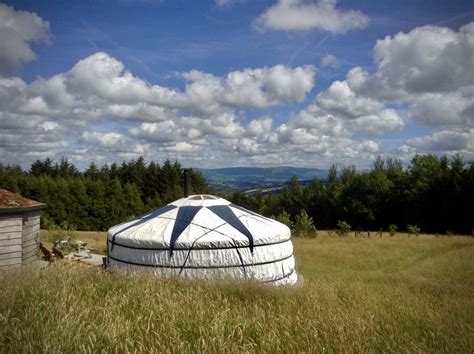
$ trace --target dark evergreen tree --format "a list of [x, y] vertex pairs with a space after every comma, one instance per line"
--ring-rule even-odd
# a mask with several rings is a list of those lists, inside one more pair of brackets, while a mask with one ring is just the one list
[[101, 174], [97, 166], [94, 162], [91, 162], [91, 163], [84, 173], [84, 176], [87, 178], [94, 180], [98, 180], [101, 176]]
[[[369, 172], [357, 173], [353, 166], [343, 167], [338, 174], [337, 166], [333, 165], [326, 180], [314, 179], [308, 187], [302, 187], [296, 177], [290, 180], [280, 195], [265, 195], [258, 192], [251, 196], [238, 191], [226, 197], [234, 203], [269, 216], [285, 215], [285, 221], [289, 216], [294, 222], [302, 209], [314, 220], [318, 229], [335, 228], [339, 220], [346, 220], [356, 229], [377, 230], [395, 225], [402, 231], [408, 225], [420, 225], [422, 232], [455, 232], [469, 234], [473, 233], [474, 197], [474, 162], [465, 163], [461, 155], [439, 157], [432, 155], [416, 155], [406, 170], [399, 160], [377, 158]], [[49, 159], [35, 161], [27, 173], [17, 165], [7, 166], [0, 164], [0, 187], [20, 193], [25, 196], [49, 204], [44, 214], [57, 224], [67, 223], [75, 226], [80, 230], [104, 230], [115, 224], [161, 206], [183, 196], [183, 170], [178, 162], [165, 161], [162, 166], [152, 161], [146, 166], [143, 158], [118, 165], [114, 163], [99, 168], [92, 162], [83, 174], [65, 158], [56, 163]], [[190, 169], [188, 173], [190, 193], [210, 193], [206, 181], [200, 172]]]
[[125, 212], [129, 217], [137, 216], [143, 213], [144, 205], [140, 197], [139, 191], [136, 185], [128, 182], [125, 186], [123, 194], [124, 195], [126, 210], [125, 208]]

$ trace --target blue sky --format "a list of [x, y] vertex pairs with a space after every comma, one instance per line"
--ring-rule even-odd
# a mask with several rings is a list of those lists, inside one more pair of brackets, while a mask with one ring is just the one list
[[143, 156], [148, 160], [179, 159], [185, 166], [204, 167], [292, 165], [324, 168], [334, 163], [367, 167], [376, 156], [399, 158], [406, 162], [416, 153], [452, 154], [461, 153], [468, 159], [474, 159], [474, 5], [471, 1], [317, 1], [301, 0], [247, 1], [243, 0], [189, 1], [170, 0], [152, 1], [7, 1], [0, 4], [0, 163], [19, 163], [26, 167], [37, 158], [67, 158], [82, 168], [92, 161], [100, 164]]

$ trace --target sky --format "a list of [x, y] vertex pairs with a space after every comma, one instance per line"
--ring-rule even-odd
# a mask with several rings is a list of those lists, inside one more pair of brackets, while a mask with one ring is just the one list
[[246, 0], [96, 0], [40, 1], [0, 1], [0, 164], [18, 164], [27, 169], [34, 160], [49, 157], [56, 161], [64, 157], [81, 169], [93, 162], [99, 165], [144, 157], [146, 161], [178, 160], [185, 167], [213, 168], [237, 166], [290, 166], [326, 168], [333, 164], [367, 168], [377, 156], [401, 159], [406, 165], [415, 154], [462, 154], [466, 160], [474, 160], [474, 1], [454, 1]]

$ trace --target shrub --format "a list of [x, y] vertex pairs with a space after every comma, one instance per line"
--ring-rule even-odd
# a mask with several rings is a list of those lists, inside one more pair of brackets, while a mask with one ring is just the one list
[[419, 226], [417, 225], [412, 225], [408, 224], [407, 227], [407, 229], [408, 233], [416, 235], [418, 235], [420, 232], [421, 231]]
[[47, 226], [48, 232], [47, 241], [48, 241], [54, 244], [58, 247], [60, 251], [67, 252], [72, 251], [75, 247], [75, 241], [77, 236], [75, 226], [70, 224], [66, 222], [61, 223], [59, 226], [50, 219], [47, 222]]
[[40, 224], [41, 229], [49, 230], [55, 226], [57, 226], [53, 220], [47, 213], [43, 212], [41, 215], [40, 221], [41, 225]]
[[308, 216], [307, 212], [306, 212], [303, 208], [297, 216], [296, 215], [295, 221], [293, 225], [293, 231], [299, 235], [305, 237], [309, 237], [313, 238], [317, 236], [317, 231], [313, 223], [313, 222], [312, 218]]
[[285, 211], [281, 212], [276, 218], [276, 220], [284, 224], [290, 228], [293, 228], [293, 224], [290, 218], [290, 215]]
[[347, 236], [348, 234], [351, 230], [351, 225], [344, 221], [339, 220], [336, 227], [336, 234], [340, 236]]
[[398, 226], [395, 224], [390, 224], [388, 227], [389, 234], [392, 236], [394, 236], [398, 230]]

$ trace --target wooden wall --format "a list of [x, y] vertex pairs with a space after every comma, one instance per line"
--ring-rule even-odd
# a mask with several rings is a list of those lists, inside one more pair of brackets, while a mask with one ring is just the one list
[[28, 265], [36, 259], [36, 252], [38, 248], [38, 244], [40, 223], [40, 211], [27, 212], [29, 213], [9, 215], [0, 215], [0, 270], [19, 267], [22, 265]]
[[23, 218], [21, 214], [16, 215], [4, 215], [0, 216], [0, 269], [5, 268], [20, 267], [22, 262], [22, 238]]
[[31, 264], [36, 258], [36, 253], [38, 249], [39, 236], [40, 224], [40, 213], [37, 211], [23, 214], [23, 220], [22, 243], [22, 264], [25, 265]]

